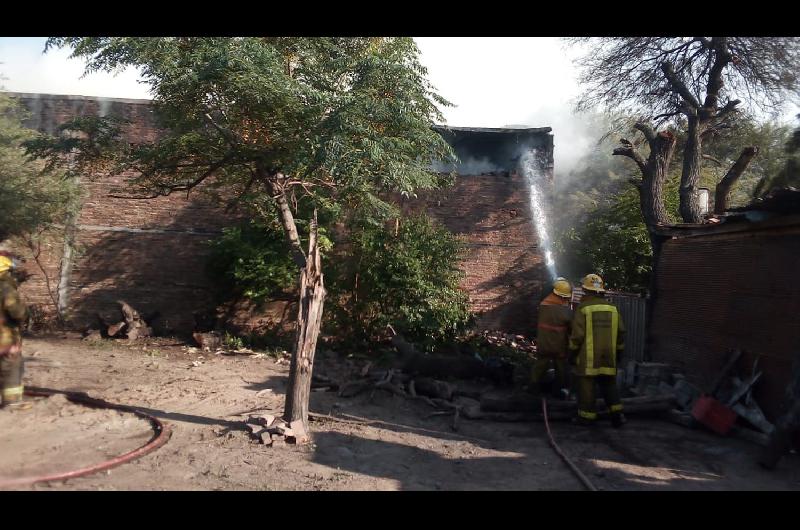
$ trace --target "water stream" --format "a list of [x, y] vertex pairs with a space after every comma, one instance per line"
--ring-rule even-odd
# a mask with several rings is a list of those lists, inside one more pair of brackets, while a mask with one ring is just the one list
[[549, 186], [546, 173], [542, 170], [536, 149], [526, 151], [520, 158], [520, 170], [529, 185], [529, 199], [532, 221], [539, 238], [539, 243], [544, 255], [545, 263], [550, 275], [550, 280], [555, 280], [556, 276], [555, 264], [552, 251], [552, 241], [550, 235], [546, 208], [545, 193]]

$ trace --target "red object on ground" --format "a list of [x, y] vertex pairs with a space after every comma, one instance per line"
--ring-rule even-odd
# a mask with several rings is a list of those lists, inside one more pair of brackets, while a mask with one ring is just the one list
[[717, 400], [709, 396], [701, 396], [696, 402], [692, 410], [692, 415], [695, 419], [715, 432], [722, 435], [727, 434], [735, 423], [737, 415], [734, 411], [727, 407]]

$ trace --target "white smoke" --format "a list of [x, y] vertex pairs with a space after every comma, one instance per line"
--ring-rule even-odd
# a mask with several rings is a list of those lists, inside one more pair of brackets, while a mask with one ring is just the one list
[[[596, 148], [598, 142], [607, 131], [598, 126], [597, 119], [592, 116], [573, 113], [571, 102], [563, 101], [551, 106], [541, 107], [526, 119], [526, 127], [551, 127], [554, 140], [554, 184], [558, 189], [569, 185], [570, 175], [579, 165], [582, 159], [591, 151]], [[521, 127], [508, 125], [505, 127]]]
[[470, 155], [466, 160], [463, 160], [456, 164], [449, 164], [438, 162], [433, 163], [433, 170], [439, 172], [448, 172], [455, 169], [458, 174], [463, 175], [478, 175], [502, 172], [504, 169], [491, 162], [488, 157], [477, 158]]

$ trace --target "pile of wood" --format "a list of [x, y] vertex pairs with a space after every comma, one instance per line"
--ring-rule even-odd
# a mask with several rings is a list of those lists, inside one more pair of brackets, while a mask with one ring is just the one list
[[133, 307], [124, 301], [118, 301], [122, 317], [122, 320], [109, 322], [100, 315], [97, 315], [101, 330], [90, 330], [87, 334], [87, 338], [94, 337], [98, 335], [111, 338], [126, 338], [131, 341], [139, 339], [153, 336], [153, 330], [149, 323], [158, 316], [157, 312], [146, 319], [141, 316]]

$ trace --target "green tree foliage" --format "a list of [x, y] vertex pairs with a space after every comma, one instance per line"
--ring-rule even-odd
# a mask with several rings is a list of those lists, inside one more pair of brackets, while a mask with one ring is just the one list
[[355, 338], [366, 340], [385, 333], [387, 324], [410, 339], [427, 345], [453, 338], [470, 320], [468, 295], [459, 285], [463, 274], [458, 265], [464, 251], [463, 243], [446, 229], [424, 215], [400, 218], [398, 227], [365, 222], [354, 228], [348, 251], [347, 266], [340, 268], [336, 284], [331, 290], [339, 308], [335, 322]]
[[287, 244], [281, 229], [258, 221], [252, 221], [241, 225], [224, 229], [221, 237], [211, 243], [212, 250], [207, 269], [217, 289], [218, 298], [222, 300], [232, 299], [241, 296], [257, 302], [263, 302], [277, 293], [294, 287], [296, 282], [296, 266], [290, 258]]
[[[648, 232], [642, 218], [638, 193], [632, 186], [628, 186], [586, 212], [586, 222], [566, 228], [557, 242], [558, 263], [564, 263], [564, 273], [575, 280], [590, 271], [600, 274], [611, 289], [633, 292], [643, 292], [648, 288], [652, 266], [652, 249]], [[669, 181], [664, 195], [668, 212], [674, 216], [678, 207], [678, 179], [674, 178]]]
[[55, 171], [47, 171], [42, 162], [29, 160], [22, 144], [38, 137], [37, 133], [22, 126], [23, 112], [18, 103], [6, 94], [0, 93], [0, 213], [0, 241], [14, 237], [22, 238], [29, 245], [34, 244], [46, 230], [57, 224], [62, 223], [70, 211], [74, 210], [79, 196], [77, 187], [74, 181]]
[[[776, 189], [792, 187], [800, 190], [800, 126], [789, 135], [788, 134], [783, 148], [783, 156], [777, 159], [782, 163], [780, 168], [769, 172], [765, 172], [763, 176], [756, 185], [753, 194], [758, 197], [766, 195], [771, 191]], [[800, 120], [800, 114], [796, 117]]]
[[746, 205], [758, 194], [759, 183], [768, 181], [780, 173], [787, 160], [786, 144], [790, 137], [790, 130], [788, 126], [771, 121], [762, 122], [746, 116], [741, 116], [731, 129], [709, 139], [705, 144], [705, 153], [722, 163], [706, 158], [701, 175], [701, 185], [710, 189], [713, 210], [714, 190], [717, 184], [737, 159], [744, 148], [750, 146], [757, 146], [759, 151], [732, 189], [728, 203], [729, 207]]
[[[468, 297], [458, 284], [463, 275], [457, 264], [464, 250], [462, 243], [446, 229], [424, 216], [401, 218], [396, 235], [393, 223], [370, 222], [362, 216], [339, 239], [326, 279], [330, 296], [326, 324], [331, 334], [348, 343], [364, 345], [387, 333], [387, 323], [408, 338], [430, 346], [440, 341], [453, 338], [470, 320]], [[286, 243], [279, 226], [266, 226], [260, 223], [251, 223], [226, 230], [223, 236], [214, 242], [208, 269], [218, 282], [222, 298], [241, 296], [257, 302], [266, 301], [280, 293], [296, 287], [294, 265], [288, 256]], [[329, 251], [332, 247], [329, 242], [325, 247]]]

